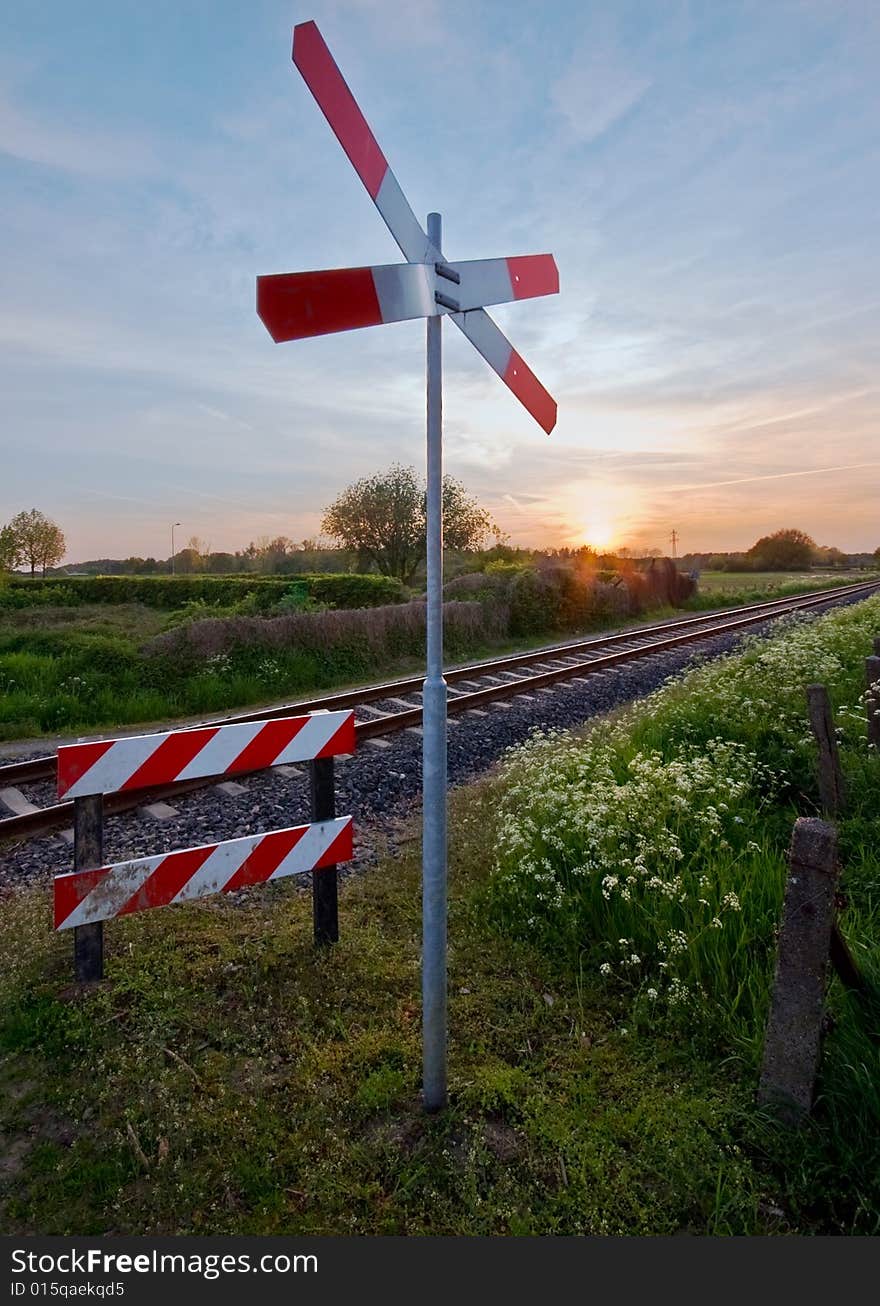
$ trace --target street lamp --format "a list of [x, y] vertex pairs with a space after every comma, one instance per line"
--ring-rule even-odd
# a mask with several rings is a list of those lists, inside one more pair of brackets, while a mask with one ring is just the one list
[[175, 574], [175, 558], [174, 535], [175, 526], [180, 526], [181, 522], [176, 522], [171, 525], [171, 575]]

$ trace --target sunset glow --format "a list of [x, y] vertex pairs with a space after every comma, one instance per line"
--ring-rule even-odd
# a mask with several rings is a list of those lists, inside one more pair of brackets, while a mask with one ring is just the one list
[[[687, 549], [741, 549], [779, 526], [799, 526], [822, 543], [872, 551], [880, 542], [876, 452], [880, 299], [869, 271], [875, 263], [878, 8], [823, 1], [726, 8], [722, 23], [711, 6], [577, 5], [391, 4], [317, 3], [312, 10], [418, 214], [444, 209], [446, 257], [485, 258], [553, 251], [562, 293], [497, 309], [497, 321], [559, 403], [559, 423], [548, 439], [454, 330], [444, 331], [446, 464], [518, 545], [666, 548], [673, 527]], [[0, 79], [0, 153], [6, 265], [0, 320], [0, 374], [8, 439], [0, 482], [0, 522], [34, 501], [66, 530], [70, 560], [132, 554], [167, 556], [169, 521], [225, 550], [261, 535], [317, 536], [323, 510], [349, 482], [398, 462], [424, 467], [424, 327], [413, 321], [302, 342], [296, 350], [272, 344], [253, 309], [257, 273], [389, 263], [400, 255], [289, 59], [288, 30], [298, 16], [279, 0], [243, 6], [122, 8], [109, 26], [100, 7], [18, 6], [7, 27]], [[454, 52], [444, 64], [442, 108], [426, 68], [438, 50]]]

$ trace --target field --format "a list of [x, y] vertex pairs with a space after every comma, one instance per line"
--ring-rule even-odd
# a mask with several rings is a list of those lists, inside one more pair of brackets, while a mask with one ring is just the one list
[[341, 889], [341, 944], [316, 954], [310, 942], [310, 901], [289, 887], [125, 918], [108, 927], [108, 980], [90, 992], [70, 985], [70, 940], [49, 933], [47, 892], [9, 895], [0, 929], [0, 1080], [6, 1147], [3, 1222], [9, 1232], [67, 1233], [877, 1233], [880, 1229], [880, 1075], [876, 1005], [860, 1005], [834, 983], [816, 1109], [808, 1127], [791, 1133], [753, 1105], [791, 822], [816, 810], [813, 745], [805, 724], [804, 683], [822, 679], [834, 700], [850, 804], [839, 826], [844, 867], [842, 928], [872, 985], [880, 981], [879, 759], [865, 748], [863, 661], [880, 626], [878, 598], [758, 642], [739, 656], [705, 666], [618, 717], [598, 723], [581, 738], [540, 738], [511, 756], [502, 772], [454, 795], [451, 826], [450, 1110], [431, 1120], [419, 1113], [419, 844], [413, 828], [395, 854]]
[[[290, 611], [278, 639], [260, 640], [269, 625], [258, 613], [226, 615], [196, 599], [182, 609], [168, 611], [152, 604], [100, 602], [13, 608], [0, 606], [0, 740], [140, 725], [218, 713], [241, 707], [274, 703], [320, 691], [365, 683], [379, 676], [407, 675], [424, 664], [423, 609], [413, 604], [358, 609], [353, 612]], [[471, 602], [447, 604], [446, 649], [450, 662], [537, 646], [563, 634], [552, 629], [516, 636], [508, 634], [492, 608]], [[694, 610], [737, 604], [783, 592], [799, 592], [756, 576], [752, 590], [708, 590], [687, 605]], [[590, 631], [629, 624], [624, 616], [597, 617], [583, 628]], [[825, 579], [800, 577], [799, 587], [814, 588]], [[667, 615], [659, 609], [640, 618]]]
[[793, 593], [814, 589], [820, 589], [848, 583], [855, 583], [864, 578], [864, 572], [843, 572], [838, 570], [825, 572], [756, 572], [748, 573], [703, 571], [699, 576], [699, 592], [723, 601], [725, 597], [735, 593], [745, 593], [759, 597]]

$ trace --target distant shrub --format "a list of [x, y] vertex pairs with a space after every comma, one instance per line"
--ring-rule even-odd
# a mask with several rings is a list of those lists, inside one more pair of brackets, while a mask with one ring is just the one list
[[[141, 603], [155, 609], [176, 610], [196, 601], [227, 607], [249, 597], [255, 611], [268, 611], [291, 591], [291, 578], [286, 576], [238, 576], [177, 575], [173, 576], [125, 576], [12, 578], [8, 588], [0, 592], [0, 606], [25, 607], [49, 604], [64, 606], [85, 603]], [[296, 586], [305, 586], [310, 599], [336, 609], [372, 607], [405, 601], [406, 591], [399, 581], [381, 576], [342, 573], [306, 575], [297, 578]]]
[[521, 570], [512, 580], [510, 591], [510, 634], [515, 635], [526, 635], [537, 634], [558, 628], [560, 624], [560, 592], [551, 579], [531, 570]]
[[13, 580], [8, 580], [0, 586], [0, 610], [20, 610], [32, 607], [47, 606], [75, 606], [84, 601], [71, 585], [42, 586], [41, 581], [28, 582], [24, 585], [19, 585]]
[[[151, 656], [162, 655], [189, 666], [223, 655], [235, 655], [239, 665], [277, 652], [314, 654], [320, 657], [347, 651], [353, 667], [374, 665], [383, 659], [423, 654], [425, 645], [426, 604], [414, 601], [406, 604], [366, 609], [314, 612], [295, 612], [273, 617], [236, 616], [195, 621], [160, 634], [148, 643], [144, 651]], [[479, 603], [451, 602], [444, 604], [445, 644], [450, 653], [463, 652], [500, 633], [487, 612]]]

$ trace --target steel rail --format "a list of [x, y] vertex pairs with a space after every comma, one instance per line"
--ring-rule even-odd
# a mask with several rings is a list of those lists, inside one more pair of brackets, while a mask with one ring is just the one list
[[[499, 701], [661, 653], [678, 646], [737, 631], [791, 611], [811, 608], [846, 597], [862, 589], [873, 591], [880, 587], [880, 580], [860, 585], [798, 596], [777, 605], [760, 604], [734, 611], [749, 614], [732, 620], [724, 614], [711, 614], [717, 624], [681, 631], [682, 626], [692, 627], [693, 622], [674, 622], [637, 631], [637, 635], [679, 627], [677, 633], [628, 648], [540, 672], [536, 674], [448, 698], [449, 716]], [[66, 801], [41, 809], [0, 820], [0, 843], [49, 833], [69, 826], [73, 816], [73, 801]], [[222, 774], [130, 793], [117, 793], [105, 796], [105, 814], [114, 816], [169, 797], [180, 797], [228, 778]], [[422, 706], [417, 706], [354, 724], [358, 743], [422, 725]], [[342, 696], [351, 700], [343, 706], [355, 706], [368, 700], [355, 689], [333, 699], [335, 705]], [[474, 678], [477, 666], [503, 669], [502, 660], [471, 666], [469, 677], [461, 670], [460, 678]], [[552, 654], [517, 655], [518, 660], [529, 657], [533, 665], [559, 655], [558, 649]], [[409, 682], [387, 682], [384, 697], [391, 699], [390, 689]], [[239, 723], [240, 718], [226, 718], [221, 724]], [[310, 710], [307, 704], [296, 704], [296, 711]], [[260, 720], [264, 717], [250, 714], [246, 720]], [[316, 700], [326, 707], [331, 700]], [[243, 772], [239, 778], [259, 772]], [[603, 641], [589, 641], [591, 647]]]
[[[880, 587], [880, 581], [867, 581], [848, 586], [807, 593], [663, 622], [605, 635], [599, 635], [564, 644], [541, 646], [533, 650], [446, 669], [444, 674], [447, 684], [476, 679], [488, 674], [559, 658], [577, 656], [590, 649], [599, 649], [634, 641], [660, 632], [703, 627], [723, 616], [733, 618], [740, 614], [761, 612], [767, 617], [834, 596], [850, 595]], [[334, 693], [320, 697], [203, 721], [184, 728], [198, 729], [218, 725], [243, 724], [324, 710], [344, 710], [372, 702], [404, 696], [421, 691], [425, 677], [418, 675]], [[54, 754], [0, 765], [0, 788], [56, 778], [56, 758]]]

